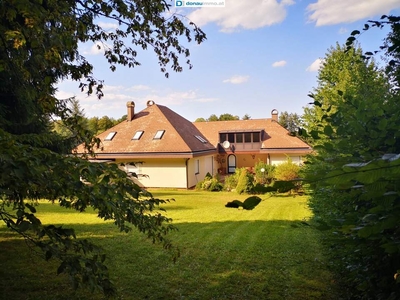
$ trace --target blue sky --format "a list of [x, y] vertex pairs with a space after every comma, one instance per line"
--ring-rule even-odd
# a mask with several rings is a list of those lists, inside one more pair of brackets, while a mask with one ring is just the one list
[[[225, 7], [189, 8], [175, 8], [177, 13], [185, 15], [204, 30], [208, 39], [199, 46], [192, 42], [189, 46], [193, 67], [190, 71], [185, 65], [183, 73], [175, 73], [171, 70], [168, 79], [160, 72], [156, 57], [151, 50], [139, 53], [137, 58], [142, 65], [131, 69], [120, 66], [115, 72], [111, 71], [103, 55], [103, 50], [97, 50], [94, 44], [81, 45], [80, 50], [95, 67], [94, 76], [105, 81], [104, 96], [100, 101], [94, 96], [88, 97], [79, 91], [77, 82], [65, 81], [59, 84], [57, 96], [61, 98], [76, 96], [88, 117], [107, 115], [117, 119], [126, 113], [126, 101], [135, 101], [137, 111], [144, 109], [148, 100], [152, 100], [161, 105], [167, 106], [190, 121], [200, 117], [208, 118], [212, 114], [218, 115], [227, 113], [241, 117], [248, 113], [252, 119], [267, 118], [273, 109], [301, 114], [304, 108], [311, 100], [307, 95], [317, 84], [318, 68], [328, 49], [337, 43], [344, 44], [351, 31], [356, 29], [361, 30], [368, 19], [378, 20], [382, 14], [400, 15], [400, 0], [253, 0], [249, 1], [225, 0]], [[386, 30], [372, 29], [362, 35], [359, 40], [364, 51], [377, 50], [386, 34]], [[103, 19], [103, 26], [112, 30], [117, 25]], [[184, 56], [181, 63], [185, 64]]]

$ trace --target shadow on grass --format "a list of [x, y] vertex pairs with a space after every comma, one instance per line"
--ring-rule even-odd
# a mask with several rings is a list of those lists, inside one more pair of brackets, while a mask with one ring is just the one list
[[[180, 231], [170, 233], [173, 243], [180, 248], [181, 256], [174, 265], [169, 252], [154, 244], [135, 231], [128, 234], [121, 233], [109, 224], [73, 225], [81, 237], [105, 235], [103, 238], [91, 238], [98, 244], [104, 247], [112, 280], [116, 284], [123, 299], [303, 299], [337, 299], [332, 282], [331, 274], [326, 270], [325, 257], [320, 242], [320, 232], [297, 221], [229, 221], [205, 223], [180, 223], [176, 225]], [[57, 262], [45, 262], [35, 253], [29, 250], [23, 240], [11, 239], [6, 227], [0, 229], [0, 248], [0, 295], [1, 299], [101, 299], [101, 295], [93, 295], [86, 291], [74, 292], [65, 276], [56, 276]]]

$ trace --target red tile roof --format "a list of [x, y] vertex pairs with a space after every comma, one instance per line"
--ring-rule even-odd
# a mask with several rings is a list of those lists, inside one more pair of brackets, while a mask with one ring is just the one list
[[[270, 119], [242, 120], [229, 121], [199, 122], [192, 123], [168, 108], [161, 105], [153, 104], [134, 115], [132, 121], [124, 121], [97, 136], [102, 141], [101, 148], [96, 150], [99, 158], [134, 157], [190, 157], [207, 153], [217, 152], [220, 132], [237, 131], [261, 131], [262, 144], [261, 149], [253, 149], [257, 152], [262, 151], [286, 153], [291, 152], [309, 152], [312, 148], [300, 139], [289, 134], [287, 130], [274, 120]], [[165, 130], [161, 139], [153, 139], [158, 130]], [[137, 131], [144, 131], [139, 140], [131, 140]], [[112, 132], [117, 132], [111, 140], [105, 142], [105, 138]], [[77, 153], [84, 153], [83, 145], [77, 147]], [[201, 140], [205, 138], [205, 144]]]
[[[168, 155], [180, 153], [189, 157], [195, 154], [209, 151], [215, 152], [217, 148], [208, 142], [204, 143], [195, 136], [205, 137], [192, 123], [163, 105], [152, 104], [138, 113], [136, 113], [131, 121], [124, 121], [96, 136], [102, 141], [100, 149], [96, 150], [96, 154], [112, 156], [110, 154], [141, 155]], [[144, 131], [139, 140], [131, 140], [136, 132], [141, 130]], [[165, 130], [161, 139], [153, 139], [158, 130]], [[111, 141], [104, 140], [110, 132], [117, 132]], [[84, 149], [81, 144], [77, 149], [78, 153], [82, 153]]]
[[195, 122], [194, 124], [207, 138], [213, 145], [217, 146], [219, 142], [219, 133], [231, 131], [236, 132], [253, 130], [254, 131], [262, 131], [261, 140], [262, 142], [261, 149], [277, 150], [281, 150], [282, 153], [284, 149], [300, 150], [304, 151], [308, 149], [311, 150], [310, 146], [297, 137], [290, 135], [289, 132], [276, 121], [271, 119], [255, 119], [253, 120], [240, 120], [224, 121], [202, 122]]

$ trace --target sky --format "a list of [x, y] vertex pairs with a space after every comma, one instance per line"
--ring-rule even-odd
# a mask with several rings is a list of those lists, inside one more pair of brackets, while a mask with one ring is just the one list
[[[227, 113], [241, 117], [247, 114], [253, 119], [269, 118], [273, 109], [283, 112], [302, 114], [304, 108], [312, 99], [307, 96], [317, 85], [318, 70], [329, 48], [339, 43], [343, 45], [353, 30], [362, 30], [364, 24], [369, 20], [379, 20], [383, 14], [400, 15], [400, 0], [253, 0], [249, 1], [225, 0], [225, 7], [209, 7], [201, 8], [175, 7], [172, 1], [172, 10], [187, 17], [202, 29], [207, 35], [207, 40], [201, 44], [189, 43], [190, 58], [193, 68], [189, 69], [185, 64], [186, 59], [182, 57], [183, 72], [176, 73], [170, 69], [168, 79], [160, 72], [156, 56], [152, 50], [138, 52], [137, 59], [142, 65], [134, 68], [118, 67], [113, 73], [103, 55], [104, 50], [98, 50], [95, 44], [81, 44], [79, 50], [94, 66], [94, 78], [104, 80], [104, 96], [100, 101], [94, 96], [88, 96], [80, 91], [76, 82], [64, 81], [58, 85], [57, 98], [65, 98], [76, 96], [87, 117], [106, 115], [116, 119], [126, 114], [126, 102], [135, 101], [135, 112], [144, 109], [148, 100], [152, 100], [157, 104], [166, 106], [190, 121], [194, 121], [198, 118], [208, 118], [211, 114], [219, 115]], [[374, 28], [363, 33], [358, 39], [363, 51], [373, 51], [378, 49], [387, 33], [387, 29], [382, 30]], [[101, 20], [101, 25], [111, 31], [118, 25], [107, 20]]]

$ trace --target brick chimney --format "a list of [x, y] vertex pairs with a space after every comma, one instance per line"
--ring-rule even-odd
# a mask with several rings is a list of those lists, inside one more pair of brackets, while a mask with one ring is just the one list
[[272, 120], [278, 122], [278, 111], [277, 109], [273, 109], [271, 112], [271, 116]]
[[127, 107], [127, 121], [132, 121], [134, 117], [135, 112], [134, 114], [135, 103], [133, 101], [129, 101], [129, 103], [128, 101], [126, 105]]

